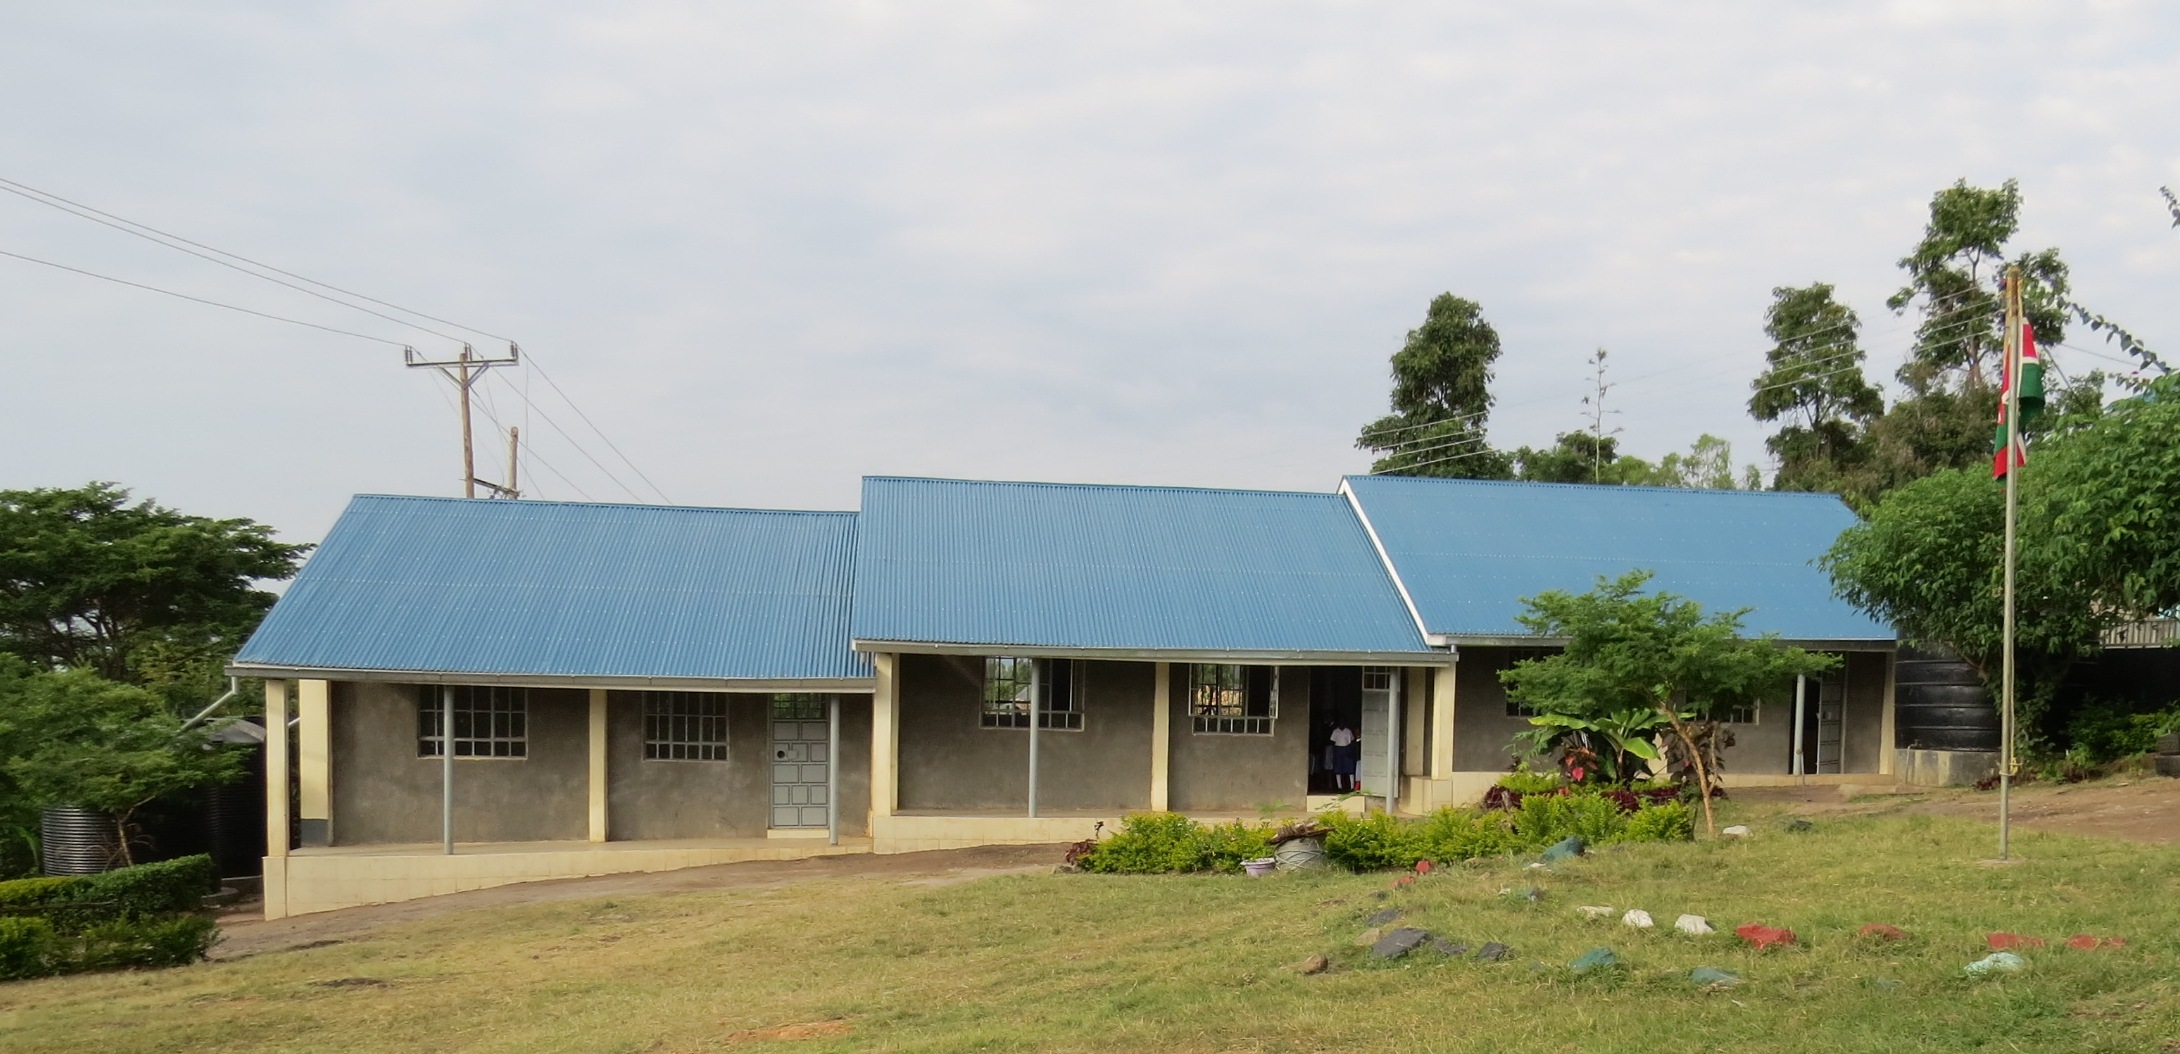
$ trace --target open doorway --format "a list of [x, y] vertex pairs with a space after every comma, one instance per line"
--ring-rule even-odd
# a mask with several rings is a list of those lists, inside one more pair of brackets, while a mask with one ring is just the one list
[[1336, 795], [1356, 789], [1360, 773], [1363, 728], [1362, 671], [1360, 667], [1313, 667], [1311, 686], [1308, 793], [1315, 795]]

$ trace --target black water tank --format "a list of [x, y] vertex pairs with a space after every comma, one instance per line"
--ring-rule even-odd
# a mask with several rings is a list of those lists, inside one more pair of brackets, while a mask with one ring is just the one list
[[210, 788], [205, 797], [205, 816], [208, 848], [221, 878], [260, 875], [266, 848], [265, 791], [262, 748], [253, 746], [246, 757], [244, 776], [232, 783]]
[[1895, 686], [1895, 746], [1925, 749], [1968, 751], [1997, 751], [2001, 736], [2000, 718], [1976, 669], [1950, 652], [1918, 650], [1902, 646], [1898, 653]]
[[40, 832], [43, 870], [46, 875], [55, 876], [97, 874], [120, 866], [114, 824], [105, 814], [93, 810], [64, 806], [48, 806], [41, 811]]

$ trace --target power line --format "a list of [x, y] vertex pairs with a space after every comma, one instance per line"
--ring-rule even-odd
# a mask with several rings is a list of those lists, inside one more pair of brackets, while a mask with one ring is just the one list
[[402, 348], [410, 347], [401, 342], [293, 318], [272, 314], [99, 273], [6, 250], [0, 250], [0, 255], [117, 284], [245, 314]]
[[[513, 343], [512, 339], [431, 315], [336, 286], [176, 235], [19, 182], [0, 177], [0, 189], [113, 228], [267, 280], [273, 279], [183, 248], [188, 246], [257, 268], [397, 311], [503, 342]], [[452, 340], [460, 340], [404, 320], [389, 319]], [[298, 290], [360, 310], [369, 310], [306, 290]]]

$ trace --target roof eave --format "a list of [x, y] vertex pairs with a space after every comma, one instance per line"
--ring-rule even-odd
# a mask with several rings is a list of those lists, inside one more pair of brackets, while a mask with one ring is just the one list
[[1313, 664], [1438, 665], [1452, 657], [1438, 650], [1233, 650], [1173, 648], [1140, 648], [1033, 645], [994, 642], [976, 643], [857, 639], [852, 643], [856, 651], [870, 653], [1030, 657], [1035, 658], [1076, 658], [1116, 661], [1216, 662], [1246, 665]]
[[399, 670], [319, 667], [237, 662], [226, 667], [227, 676], [269, 679], [303, 679], [410, 683], [640, 690], [645, 689], [733, 692], [872, 692], [875, 687], [874, 677], [756, 677], [748, 678], [506, 673], [463, 671]]

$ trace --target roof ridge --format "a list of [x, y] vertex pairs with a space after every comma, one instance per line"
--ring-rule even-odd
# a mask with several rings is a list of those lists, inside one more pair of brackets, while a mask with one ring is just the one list
[[412, 495], [377, 493], [356, 493], [350, 500], [370, 499], [528, 507], [549, 506], [620, 509], [650, 509], [679, 512], [720, 512], [857, 517], [859, 510], [782, 509], [732, 506], [685, 505], [644, 502], [611, 502], [552, 499], [502, 499], [468, 498], [432, 495]]
[[1558, 489], [1612, 492], [1666, 492], [1670, 493], [1773, 498], [1818, 498], [1844, 501], [1840, 494], [1829, 492], [1813, 492], [1719, 488], [1678, 487], [1649, 484], [1576, 483], [1530, 480], [1494, 480], [1436, 477], [1365, 474], [1346, 474], [1341, 477], [1343, 481], [1364, 480], [1382, 480], [1447, 485]]
[[1251, 494], [1339, 499], [1337, 491], [1312, 491], [1269, 488], [1232, 488], [1184, 485], [1067, 482], [1023, 480], [991, 480], [895, 475], [868, 475], [863, 478], [866, 485], [873, 482], [898, 482], [1067, 489], [1091, 489], [1247, 495]]

